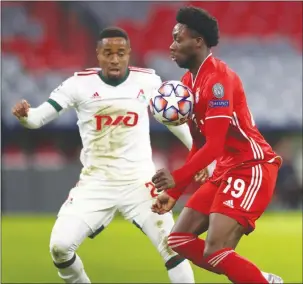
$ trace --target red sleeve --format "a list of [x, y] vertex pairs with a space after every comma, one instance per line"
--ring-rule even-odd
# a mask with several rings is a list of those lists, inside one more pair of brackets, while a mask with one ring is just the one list
[[177, 170], [172, 173], [175, 182], [177, 186], [184, 183], [189, 184], [192, 180], [195, 175], [202, 169], [206, 167], [212, 162], [218, 158], [223, 154], [225, 141], [227, 132], [230, 124], [230, 119], [223, 117], [218, 118], [206, 120], [205, 125], [206, 139], [206, 143], [184, 166]]
[[205, 120], [212, 118], [219, 117], [229, 117], [231, 120], [233, 109], [233, 80], [227, 75], [223, 77], [218, 75], [209, 80], [205, 88], [204, 89], [203, 96], [207, 98], [207, 107], [205, 115]]
[[[178, 200], [183, 193], [184, 192], [184, 188], [188, 185], [185, 181], [184, 183], [177, 185], [179, 186], [171, 189], [166, 190], [166, 193], [172, 197], [176, 200]], [[190, 161], [191, 159], [195, 154], [198, 150], [197, 146], [193, 143], [192, 147], [186, 158], [186, 163]]]
[[[193, 144], [191, 149], [186, 158], [186, 163], [190, 161], [191, 159], [199, 149], [195, 142], [197, 140], [193, 137], [196, 137], [197, 133], [196, 132], [197, 130], [193, 121], [189, 120], [188, 125], [190, 129], [191, 134], [194, 139], [193, 140]], [[165, 192], [176, 200], [178, 200], [183, 193], [184, 192], [184, 188], [189, 184], [183, 183], [185, 184], [179, 184], [178, 187], [177, 187], [170, 189], [169, 189]]]
[[198, 151], [195, 154], [190, 160], [186, 162], [184, 166], [179, 169], [174, 171], [172, 174], [177, 187], [186, 183], [189, 184], [198, 172], [206, 167], [212, 162], [218, 158], [223, 154], [226, 136], [228, 130], [233, 109], [233, 102], [232, 81], [227, 77], [220, 77], [216, 76], [211, 79], [204, 88], [205, 96], [207, 99], [207, 108], [205, 118], [205, 130], [206, 142], [204, 146]]
[[171, 189], [166, 190], [166, 193], [170, 196], [176, 200], [178, 200], [180, 197], [184, 192], [184, 188], [183, 186], [179, 186]]

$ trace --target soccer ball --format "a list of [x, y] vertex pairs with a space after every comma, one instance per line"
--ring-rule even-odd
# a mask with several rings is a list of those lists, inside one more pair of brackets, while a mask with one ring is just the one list
[[152, 96], [150, 100], [150, 109], [152, 113], [156, 120], [165, 125], [180, 125], [185, 123], [191, 116], [193, 111], [194, 97], [190, 89], [181, 82], [179, 81], [165, 81], [161, 86]]

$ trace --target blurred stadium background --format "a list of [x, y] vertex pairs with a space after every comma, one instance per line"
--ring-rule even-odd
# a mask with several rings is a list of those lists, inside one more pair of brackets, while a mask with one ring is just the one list
[[[41, 130], [29, 131], [21, 128], [11, 114], [11, 108], [21, 98], [27, 99], [33, 107], [45, 101], [52, 90], [75, 71], [96, 66], [95, 51], [95, 41], [100, 30], [110, 25], [120, 26], [129, 33], [133, 50], [132, 65], [156, 69], [163, 80], [180, 78], [184, 71], [179, 69], [169, 59], [168, 48], [171, 42], [171, 30], [175, 23], [175, 12], [184, 2], [44, 2], [9, 2], [1, 1], [2, 46], [1, 58], [2, 130], [2, 283], [55, 283], [59, 281], [48, 254], [49, 235], [58, 209], [77, 180], [80, 168], [79, 157], [81, 142], [77, 131], [75, 113], [71, 111]], [[257, 231], [239, 246], [240, 252], [254, 261], [264, 270], [276, 273], [284, 277], [285, 283], [302, 283], [302, 2], [186, 2], [205, 9], [218, 18], [221, 31], [220, 45], [212, 52], [228, 63], [242, 78], [251, 110], [260, 129], [276, 151], [283, 156], [284, 164], [281, 168], [275, 196], [266, 216], [259, 221]], [[129, 224], [117, 217], [111, 226], [95, 240], [85, 242], [80, 252], [92, 281], [100, 283], [168, 282], [167, 276], [160, 258], [143, 235]], [[183, 162], [187, 151], [165, 128], [152, 119], [151, 130], [154, 159], [158, 168], [163, 167], [175, 168]], [[197, 282], [226, 282], [225, 278], [195, 269]], [[189, 193], [196, 185], [188, 187]], [[185, 200], [181, 200], [177, 212]]]

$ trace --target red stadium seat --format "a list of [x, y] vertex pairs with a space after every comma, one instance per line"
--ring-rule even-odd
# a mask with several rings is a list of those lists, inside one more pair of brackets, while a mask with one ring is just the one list
[[[41, 71], [56, 68], [62, 69], [71, 68], [84, 68], [87, 61], [87, 50], [93, 51], [94, 47], [88, 33], [79, 22], [78, 18], [74, 13], [70, 13], [69, 17], [65, 17], [57, 2], [38, 2], [28, 3], [20, 2], [11, 2], [15, 5], [23, 5], [29, 13], [29, 16], [39, 22], [43, 26], [44, 34], [43, 41], [33, 42], [26, 38], [19, 36], [15, 38], [4, 38], [2, 43], [4, 52], [12, 53], [18, 55], [23, 63], [25, 68], [36, 72], [37, 70]], [[82, 43], [74, 45], [75, 42]]]
[[[218, 2], [200, 2], [192, 1], [185, 4], [200, 7], [207, 10], [218, 19], [221, 33], [222, 36], [243, 37], [263, 37], [271, 35], [278, 35], [285, 36], [297, 42], [302, 33], [302, 11], [300, 3], [292, 2], [246, 2], [248, 3], [222, 1]], [[136, 42], [135, 46], [139, 46], [142, 48], [136, 48], [143, 54], [149, 51], [158, 51], [167, 52], [172, 40], [170, 36], [172, 28], [176, 24], [175, 17], [177, 9], [175, 6], [164, 4], [155, 4], [151, 9], [145, 27], [137, 27], [135, 33], [135, 24], [129, 21], [125, 24], [132, 33], [135, 34]], [[140, 44], [137, 39], [141, 29], [146, 38]]]
[[134, 22], [130, 20], [121, 20], [123, 21], [119, 21], [115, 24], [119, 27], [123, 28], [128, 34], [130, 38], [132, 47], [132, 50], [136, 53], [140, 52], [142, 43], [143, 41], [143, 36], [144, 26], [142, 23], [138, 22]]

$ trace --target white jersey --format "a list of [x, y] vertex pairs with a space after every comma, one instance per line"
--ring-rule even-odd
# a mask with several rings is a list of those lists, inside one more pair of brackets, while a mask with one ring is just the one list
[[150, 138], [148, 107], [149, 100], [152, 94], [162, 83], [160, 77], [156, 75], [154, 70], [130, 67], [128, 76], [116, 86], [110, 85], [97, 70], [89, 70], [76, 73], [52, 92], [48, 101], [59, 111], [74, 107], [77, 113], [79, 130], [82, 140], [83, 147], [80, 158], [83, 165], [80, 180], [95, 179], [110, 185], [129, 184], [143, 180], [147, 181], [155, 173], [155, 167], [152, 160], [152, 154]]

